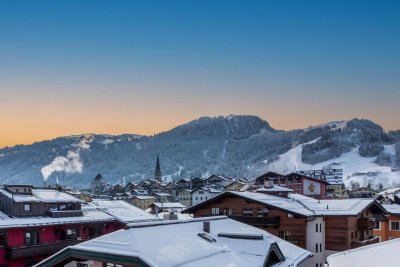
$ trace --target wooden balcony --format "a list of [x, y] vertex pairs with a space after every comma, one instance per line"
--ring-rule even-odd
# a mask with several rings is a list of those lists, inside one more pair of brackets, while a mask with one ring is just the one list
[[44, 243], [36, 245], [28, 246], [6, 247], [6, 254], [7, 258], [11, 260], [30, 257], [40, 256], [44, 256], [53, 254], [68, 246], [72, 246], [78, 244], [87, 240], [88, 239], [82, 240], [66, 240], [50, 243]]
[[237, 221], [253, 226], [279, 226], [280, 221], [280, 217], [267, 217], [239, 216], [227, 216], [230, 218]]
[[76, 217], [83, 216], [83, 214], [82, 210], [65, 210], [63, 211], [48, 211], [49, 216], [54, 218], [69, 217]]
[[359, 219], [358, 220], [358, 227], [360, 231], [367, 231], [373, 228], [375, 224], [375, 219], [373, 218], [361, 218]]
[[373, 244], [378, 243], [379, 243], [379, 237], [374, 237], [367, 240], [359, 241], [352, 241], [351, 244], [351, 249], [352, 249], [364, 246]]

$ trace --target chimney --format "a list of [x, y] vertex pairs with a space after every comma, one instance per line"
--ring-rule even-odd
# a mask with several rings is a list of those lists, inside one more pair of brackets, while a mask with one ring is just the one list
[[203, 224], [203, 231], [207, 233], [210, 233], [210, 222], [208, 221], [204, 221]]

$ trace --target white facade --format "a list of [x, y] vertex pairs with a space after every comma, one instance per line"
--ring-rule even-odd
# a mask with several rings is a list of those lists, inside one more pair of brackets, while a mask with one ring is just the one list
[[200, 188], [192, 192], [192, 205], [195, 205], [199, 203], [209, 199], [223, 192], [211, 189]]
[[325, 249], [325, 222], [323, 217], [316, 217], [316, 218], [307, 222], [307, 226], [306, 234], [307, 232], [306, 243], [306, 249], [314, 254], [313, 258], [308, 259], [307, 262], [308, 266], [317, 267], [323, 267], [326, 260]]

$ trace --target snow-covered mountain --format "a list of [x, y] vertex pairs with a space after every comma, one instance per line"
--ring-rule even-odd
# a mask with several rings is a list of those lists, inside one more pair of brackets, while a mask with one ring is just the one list
[[0, 149], [0, 181], [4, 183], [32, 183], [38, 185], [43, 184], [43, 178], [48, 179], [48, 183], [54, 183], [57, 178], [64, 184], [82, 188], [87, 187], [94, 176], [99, 172], [111, 183], [149, 178], [154, 175], [156, 155], [160, 155], [162, 172], [165, 178], [174, 179], [182, 177], [207, 176], [212, 173], [219, 173], [234, 177], [246, 177], [251, 178], [270, 170], [284, 173], [296, 170], [311, 169], [320, 169], [331, 164], [344, 168], [344, 177], [349, 179], [346, 183], [357, 182], [389, 185], [393, 183], [400, 184], [400, 175], [398, 169], [400, 165], [400, 131], [385, 132], [379, 125], [367, 120], [336, 121], [304, 129], [288, 131], [275, 130], [265, 121], [255, 116], [238, 116], [233, 115], [226, 117], [204, 117], [179, 126], [169, 131], [152, 136], [144, 136], [127, 134], [118, 136], [89, 134], [64, 137], [32, 144]]

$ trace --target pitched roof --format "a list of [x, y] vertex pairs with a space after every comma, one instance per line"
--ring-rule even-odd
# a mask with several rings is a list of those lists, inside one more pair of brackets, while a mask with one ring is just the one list
[[[281, 266], [296, 266], [313, 254], [290, 243], [272, 235], [267, 232], [245, 224], [220, 216], [221, 217], [204, 218], [179, 221], [166, 221], [155, 223], [143, 223], [126, 230], [120, 230], [68, 248], [52, 256], [37, 266], [46, 266], [44, 262], [62, 258], [62, 254], [68, 255], [67, 251], [83, 251], [86, 256], [97, 253], [120, 256], [124, 258], [129, 257], [139, 258], [150, 266], [160, 266], [164, 267], [175, 266], [263, 266], [271, 249], [276, 248], [283, 256]], [[203, 232], [203, 221], [210, 221], [210, 233]]]
[[400, 245], [400, 239], [395, 239], [387, 241], [378, 243], [366, 246], [337, 253], [328, 256], [327, 261], [329, 267], [338, 267], [371, 266], [398, 266], [399, 262], [398, 252]]
[[209, 199], [192, 206], [181, 212], [184, 213], [191, 213], [195, 210], [216, 200], [222, 198], [226, 196], [236, 196], [251, 201], [276, 208], [282, 210], [289, 212], [302, 217], [309, 217], [314, 216], [314, 213], [305, 207], [300, 203], [293, 199], [280, 197], [261, 193], [245, 192], [227, 191]]
[[5, 188], [0, 188], [0, 192], [6, 196], [13, 199], [13, 201], [18, 202], [44, 202], [49, 203], [60, 202], [77, 203], [82, 201], [71, 195], [54, 189], [50, 189], [34, 188], [32, 190], [32, 194], [25, 194], [11, 193], [4, 189]]
[[114, 217], [119, 221], [123, 223], [130, 223], [134, 222], [135, 223], [140, 222], [151, 221], [155, 221], [160, 220], [159, 218], [142, 210], [142, 209], [136, 207], [122, 200], [95, 200], [89, 204], [89, 205], [98, 209]]

